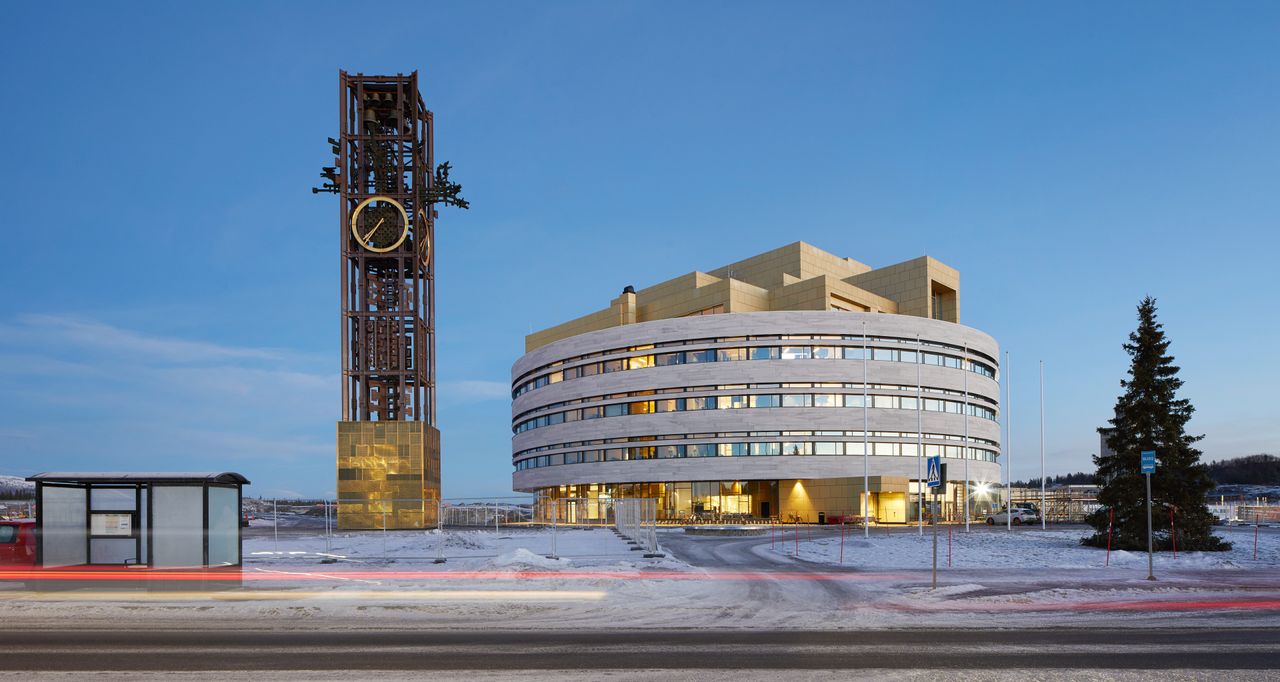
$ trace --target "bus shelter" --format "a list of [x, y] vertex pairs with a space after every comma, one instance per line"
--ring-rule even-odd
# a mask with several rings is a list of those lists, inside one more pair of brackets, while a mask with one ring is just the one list
[[87, 566], [131, 566], [161, 569], [200, 569], [241, 566], [242, 562], [241, 507], [242, 487], [250, 482], [237, 472], [47, 472], [26, 478], [36, 485], [37, 566], [44, 568]]

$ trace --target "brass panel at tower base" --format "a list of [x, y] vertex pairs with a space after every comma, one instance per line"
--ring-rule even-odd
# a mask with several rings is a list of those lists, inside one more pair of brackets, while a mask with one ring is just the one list
[[436, 527], [440, 490], [440, 432], [424, 422], [404, 421], [386, 422], [338, 421], [337, 426], [337, 525], [339, 529], [421, 529]]

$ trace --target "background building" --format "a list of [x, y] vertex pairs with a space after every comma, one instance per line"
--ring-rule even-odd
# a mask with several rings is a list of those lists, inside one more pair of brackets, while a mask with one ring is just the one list
[[[999, 481], [997, 343], [983, 332], [959, 325], [959, 273], [927, 256], [879, 269], [797, 243], [707, 273], [695, 272], [635, 292], [628, 287], [608, 308], [527, 336], [526, 354], [513, 365], [513, 487], [558, 502], [557, 513], [588, 517], [602, 512], [601, 504], [568, 502], [623, 497], [657, 497], [662, 518], [745, 516], [815, 521], [826, 516], [867, 513], [886, 523], [914, 520], [924, 456], [943, 455], [950, 465], [943, 513], [952, 516], [963, 507], [965, 471], [973, 483]], [[870, 481], [864, 498], [864, 451]]]

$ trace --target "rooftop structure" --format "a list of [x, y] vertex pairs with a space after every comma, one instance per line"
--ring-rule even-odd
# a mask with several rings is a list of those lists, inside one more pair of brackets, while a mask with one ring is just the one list
[[695, 271], [637, 291], [630, 287], [611, 302], [610, 307], [526, 336], [526, 352], [575, 335], [633, 323], [706, 314], [775, 311], [829, 311], [892, 313], [959, 323], [959, 272], [935, 259], [927, 256], [876, 269], [851, 258], [842, 258], [800, 241], [706, 272]]

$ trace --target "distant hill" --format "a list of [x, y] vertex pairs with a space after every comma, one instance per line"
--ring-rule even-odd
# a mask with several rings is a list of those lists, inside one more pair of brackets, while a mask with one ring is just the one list
[[29, 499], [34, 497], [34, 483], [25, 481], [23, 477], [0, 475], [0, 499]]
[[1280, 485], [1280, 457], [1268, 454], [1258, 454], [1237, 458], [1212, 462], [1208, 464], [1210, 476], [1220, 485]]
[[[1094, 474], [1090, 472], [1078, 472], [1070, 474], [1054, 476], [1049, 476], [1047, 480], [1047, 487], [1051, 487], [1065, 485], [1092, 485], [1094, 482]], [[1040, 480], [1038, 477], [1025, 481], [1016, 481], [1012, 483], [1013, 487], [1040, 488]]]
[[[1212, 479], [1219, 485], [1247, 485], [1280, 486], [1280, 457], [1268, 454], [1258, 454], [1211, 462], [1207, 465]], [[1094, 483], [1093, 472], [1079, 472], [1070, 474], [1048, 477], [1048, 486], [1090, 484]], [[1034, 478], [1027, 481], [1015, 481], [1012, 485], [1016, 487], [1039, 488], [1040, 478]]]

